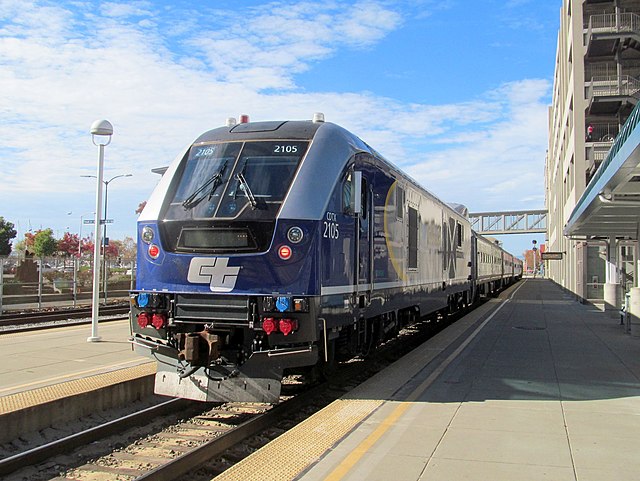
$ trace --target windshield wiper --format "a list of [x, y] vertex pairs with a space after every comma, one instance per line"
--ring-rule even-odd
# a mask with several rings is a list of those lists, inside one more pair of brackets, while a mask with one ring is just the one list
[[258, 208], [258, 202], [250, 188], [250, 187], [242, 171], [235, 176], [241, 186], [241, 189], [251, 204], [253, 208]]
[[[227, 166], [227, 161], [224, 165], [201, 186], [187, 198], [183, 201], [182, 206], [187, 210], [192, 209], [200, 203], [207, 197], [209, 201], [216, 190], [222, 183], [222, 179]], [[204, 193], [209, 186], [211, 186], [208, 194]]]

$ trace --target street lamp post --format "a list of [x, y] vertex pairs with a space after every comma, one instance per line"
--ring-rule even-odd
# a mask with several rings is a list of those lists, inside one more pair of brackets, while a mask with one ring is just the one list
[[[80, 221], [78, 239], [78, 256], [77, 254], [78, 259], [80, 259], [82, 254], [81, 252], [82, 242], [82, 231], [83, 221], [84, 217], [90, 215], [95, 216], [95, 212], [89, 212], [91, 213], [86, 213], [81, 215], [80, 217]], [[91, 176], [94, 177], [96, 176]]]
[[532, 240], [533, 246], [532, 250], [533, 264], [533, 275], [534, 279], [536, 277], [537, 265], [537, 258], [536, 260], [537, 254], [537, 250], [538, 250], [536, 246], [537, 242], [536, 240]]
[[113, 126], [108, 120], [97, 120], [92, 124], [91, 129], [92, 141], [94, 145], [99, 146], [99, 159], [97, 168], [95, 221], [94, 228], [94, 252], [93, 275], [92, 316], [92, 327], [91, 336], [87, 338], [87, 342], [97, 342], [102, 339], [98, 334], [99, 302], [100, 248], [101, 241], [100, 236], [100, 213], [102, 209], [102, 182], [104, 159], [104, 148], [111, 142], [111, 138], [113, 134]]
[[106, 263], [107, 233], [107, 209], [108, 205], [107, 201], [108, 197], [108, 187], [109, 183], [118, 178], [123, 177], [130, 177], [133, 175], [130, 173], [124, 174], [117, 175], [113, 177], [107, 181], [104, 181], [105, 188], [104, 211], [104, 226], [103, 230], [104, 246], [103, 269], [104, 275], [103, 284], [103, 288], [105, 303], [107, 302], [107, 267]]
[[[105, 194], [104, 196], [103, 239], [103, 261], [102, 265], [103, 275], [103, 292], [105, 304], [107, 301], [107, 274], [106, 265], [107, 231], [108, 190], [109, 184], [114, 180], [118, 178], [125, 177], [130, 177], [134, 174], [129, 173], [117, 175], [105, 181], [102, 181], [105, 187], [104, 190]], [[80, 177], [87, 177], [94, 178], [97, 176], [91, 175], [83, 175]]]

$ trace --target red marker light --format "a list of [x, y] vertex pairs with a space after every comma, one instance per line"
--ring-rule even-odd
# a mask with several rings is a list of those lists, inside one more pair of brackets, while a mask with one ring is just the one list
[[152, 317], [152, 318], [151, 322], [154, 328], [159, 329], [163, 328], [165, 326], [166, 320], [166, 315], [163, 313], [154, 313]]
[[251, 122], [250, 121], [249, 115], [245, 114], [241, 114], [240, 117], [240, 123], [242, 124]]
[[143, 312], [138, 315], [137, 319], [138, 325], [142, 328], [146, 328], [151, 322], [151, 316], [148, 312]]
[[286, 245], [282, 245], [278, 250], [278, 254], [280, 258], [284, 260], [288, 260], [292, 255], [292, 251], [290, 247]]
[[159, 247], [154, 244], [150, 244], [152, 245], [149, 245], [148, 252], [149, 256], [154, 259], [158, 258], [160, 251]]
[[265, 318], [263, 321], [262, 328], [267, 335], [269, 335], [273, 332], [277, 330], [277, 326], [275, 321], [274, 318]]
[[298, 324], [297, 320], [293, 319], [288, 319], [284, 318], [286, 319], [280, 319], [279, 324], [279, 330], [286, 336], [297, 329], [298, 328]]

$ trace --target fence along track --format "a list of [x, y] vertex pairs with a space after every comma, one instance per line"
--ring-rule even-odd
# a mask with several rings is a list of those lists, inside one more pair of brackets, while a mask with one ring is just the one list
[[[66, 325], [87, 324], [91, 322], [91, 308], [74, 308], [72, 309], [61, 309], [53, 311], [40, 311], [11, 314], [0, 316], [0, 334], [20, 331], [24, 331], [58, 327]], [[121, 304], [110, 306], [101, 306], [100, 309], [101, 322], [120, 319], [128, 313], [130, 308], [128, 304]], [[108, 318], [112, 316], [121, 316], [116, 318]], [[67, 323], [62, 321], [70, 321]]]

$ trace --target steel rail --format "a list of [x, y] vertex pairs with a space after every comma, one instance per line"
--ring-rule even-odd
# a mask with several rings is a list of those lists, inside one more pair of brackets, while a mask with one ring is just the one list
[[288, 415], [299, 410], [303, 406], [309, 405], [311, 401], [317, 399], [319, 393], [328, 388], [329, 383], [323, 383], [313, 388], [305, 391], [259, 415], [241, 424], [235, 428], [176, 458], [136, 478], [135, 481], [171, 481], [191, 471], [227, 450], [239, 444], [243, 441], [271, 426]]
[[25, 466], [33, 465], [58, 455], [63, 454], [74, 448], [91, 443], [117, 433], [134, 425], [142, 424], [156, 417], [179, 410], [191, 402], [183, 399], [171, 399], [155, 406], [150, 407], [143, 410], [69, 436], [9, 457], [0, 460], [0, 475], [9, 474]]

